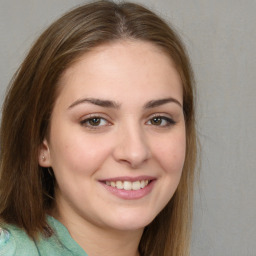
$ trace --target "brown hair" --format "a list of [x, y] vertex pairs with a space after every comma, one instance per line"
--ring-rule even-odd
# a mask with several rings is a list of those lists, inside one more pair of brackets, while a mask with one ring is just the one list
[[150, 11], [139, 5], [131, 3], [116, 4], [109, 1], [99, 1], [81, 6], [71, 11], [52, 24], [40, 37], [33, 46], [11, 82], [3, 107], [0, 140], [1, 151], [0, 208], [0, 216], [3, 222], [14, 224], [26, 230], [29, 236], [34, 237], [40, 232], [50, 230], [46, 222], [46, 213], [51, 208], [54, 196], [54, 177], [50, 175], [48, 171], [38, 165], [38, 153], [39, 147], [46, 135], [52, 111], [57, 95], [57, 85], [62, 73], [84, 53], [99, 45], [122, 39], [144, 40], [152, 43], [160, 47], [172, 58], [181, 77], [183, 85], [183, 97], [187, 145], [185, 163], [180, 183], [172, 199], [153, 221], [145, 229], [139, 247], [141, 255], [185, 256], [189, 254], [189, 240], [191, 228], [194, 174], [197, 148], [194, 114], [194, 83], [190, 63], [182, 43], [176, 33], [161, 19]]

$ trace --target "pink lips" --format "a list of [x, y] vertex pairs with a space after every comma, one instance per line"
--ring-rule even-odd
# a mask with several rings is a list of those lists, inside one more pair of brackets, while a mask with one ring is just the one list
[[[150, 193], [153, 188], [156, 181], [156, 178], [151, 176], [140, 176], [138, 177], [117, 177], [108, 179], [100, 180], [100, 182], [104, 187], [104, 188], [110, 192], [114, 195], [122, 199], [129, 200], [133, 200], [140, 199], [144, 197]], [[138, 181], [142, 181], [143, 180], [147, 180], [150, 182], [143, 188], [138, 189], [140, 190], [132, 190], [118, 189], [118, 188], [107, 185], [106, 182], [127, 181], [134, 182]]]

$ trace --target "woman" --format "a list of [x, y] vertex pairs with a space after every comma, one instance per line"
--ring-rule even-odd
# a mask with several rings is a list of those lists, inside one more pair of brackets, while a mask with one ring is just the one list
[[196, 154], [196, 142], [193, 95], [193, 79], [189, 61], [181, 42], [174, 31], [152, 12], [138, 5], [130, 3], [117, 4], [107, 1], [99, 1], [82, 6], [68, 13], [55, 22], [41, 35], [28, 54], [14, 78], [7, 94], [3, 107], [1, 131], [1, 165], [0, 196], [1, 236], [0, 255], [127, 255], [153, 256], [188, 255], [192, 210], [194, 173]]

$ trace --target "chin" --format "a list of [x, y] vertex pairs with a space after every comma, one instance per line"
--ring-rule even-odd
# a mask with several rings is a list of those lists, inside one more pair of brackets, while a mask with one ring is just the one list
[[116, 217], [107, 223], [112, 223], [113, 228], [119, 230], [133, 231], [134, 230], [143, 229], [153, 221], [156, 216], [152, 214], [148, 215], [143, 212], [137, 213], [137, 214], [133, 212], [133, 213], [120, 214], [118, 217]]

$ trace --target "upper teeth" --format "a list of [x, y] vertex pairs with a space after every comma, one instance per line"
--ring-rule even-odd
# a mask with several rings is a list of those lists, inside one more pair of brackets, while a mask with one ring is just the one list
[[142, 188], [143, 188], [148, 185], [149, 181], [150, 180], [142, 180], [140, 181], [136, 181], [132, 182], [128, 181], [105, 181], [106, 185], [118, 188], [118, 189], [131, 190], [138, 190]]

